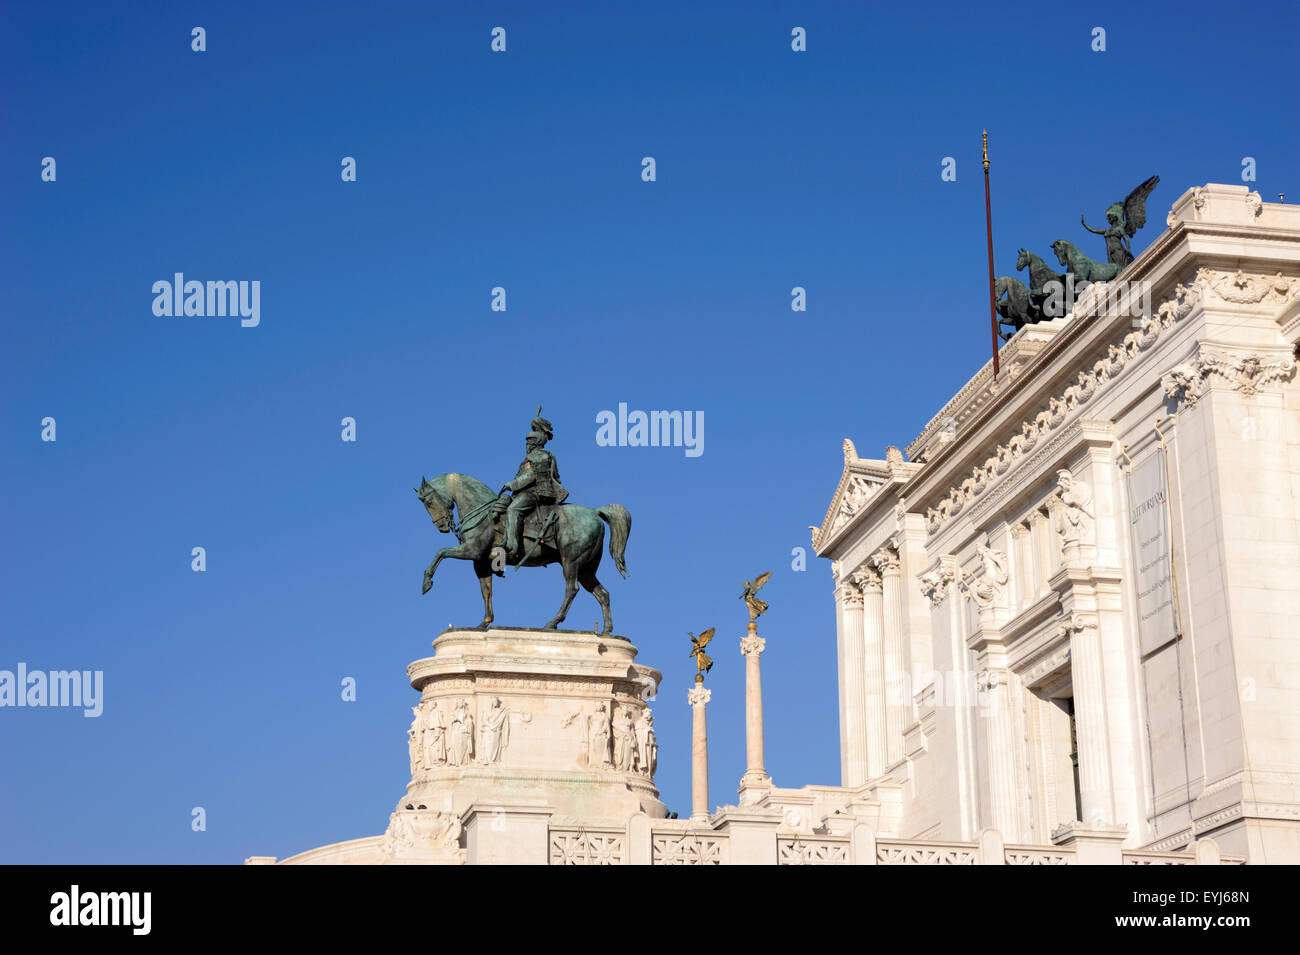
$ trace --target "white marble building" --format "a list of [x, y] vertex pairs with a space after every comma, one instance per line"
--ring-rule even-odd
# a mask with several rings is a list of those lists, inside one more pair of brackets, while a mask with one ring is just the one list
[[846, 439], [843, 474], [813, 544], [832, 564], [836, 587], [842, 785], [893, 804], [899, 838], [971, 840], [990, 827], [1010, 843], [1119, 843], [1128, 850], [1177, 850], [1206, 838], [1253, 863], [1300, 863], [1300, 385], [1295, 372], [1300, 326], [1300, 206], [1267, 203], [1243, 186], [1209, 185], [1187, 191], [1172, 207], [1165, 232], [1122, 274], [1125, 287], [1092, 286], [1066, 317], [1023, 329], [1003, 349], [996, 383], [990, 362], [938, 412], [903, 454], [891, 446], [882, 460], [863, 459]]
[[[711, 691], [699, 683], [669, 704], [693, 708], [691, 748], [656, 738], [650, 702], [661, 677], [626, 640], [570, 631], [448, 630], [406, 672], [419, 698], [408, 733], [411, 778], [381, 834], [310, 849], [278, 864], [856, 864], [1171, 865], [1300, 861], [1300, 421], [1294, 350], [1300, 335], [1300, 207], [1268, 204], [1242, 187], [1211, 185], [1185, 192], [1168, 216], [1168, 229], [1122, 274], [1126, 285], [1094, 286], [1064, 318], [1024, 328], [1003, 348], [997, 381], [987, 365], [934, 417], [908, 449], [867, 461], [845, 440], [843, 474], [813, 544], [832, 563], [838, 611], [841, 784], [781, 787], [765, 771], [760, 659], [766, 644], [753, 623], [734, 645], [746, 661], [746, 765], [736, 805], [709, 808], [707, 717]], [[653, 781], [658, 764], [690, 756], [693, 793], [689, 818], [669, 818]]]

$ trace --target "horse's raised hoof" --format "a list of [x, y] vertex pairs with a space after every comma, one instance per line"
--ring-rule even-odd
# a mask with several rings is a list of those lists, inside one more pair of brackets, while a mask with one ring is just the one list
[[432, 587], [432, 581], [430, 578], [426, 577], [423, 582], [421, 593], [422, 595], [427, 594]]

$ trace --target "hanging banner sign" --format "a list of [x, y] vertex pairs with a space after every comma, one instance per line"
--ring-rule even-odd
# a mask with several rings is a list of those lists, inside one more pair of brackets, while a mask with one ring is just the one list
[[1173, 640], [1179, 633], [1171, 559], [1171, 530], [1167, 489], [1166, 456], [1164, 450], [1158, 450], [1133, 468], [1127, 479], [1130, 531], [1134, 556], [1140, 650], [1144, 656]]

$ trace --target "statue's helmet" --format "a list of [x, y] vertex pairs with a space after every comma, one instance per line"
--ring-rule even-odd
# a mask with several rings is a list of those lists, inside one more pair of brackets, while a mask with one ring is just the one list
[[553, 438], [553, 426], [551, 422], [539, 416], [540, 417], [534, 417], [530, 423], [530, 432], [527, 438], [535, 438], [539, 440], [544, 444]]

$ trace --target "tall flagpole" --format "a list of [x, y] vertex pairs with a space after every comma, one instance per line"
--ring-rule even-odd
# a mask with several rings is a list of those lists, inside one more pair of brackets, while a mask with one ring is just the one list
[[999, 344], [998, 323], [996, 315], [993, 245], [991, 225], [991, 207], [989, 177], [989, 162], [987, 146], [987, 129], [982, 133], [984, 181], [985, 186], [987, 243], [989, 282], [989, 295], [993, 358], [993, 371], [995, 382], [999, 371]]

